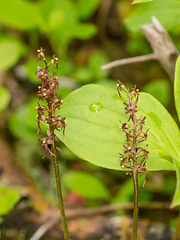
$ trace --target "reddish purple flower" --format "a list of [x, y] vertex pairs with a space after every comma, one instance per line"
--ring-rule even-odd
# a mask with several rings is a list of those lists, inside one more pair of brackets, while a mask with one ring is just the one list
[[43, 158], [45, 158], [45, 157], [47, 154], [48, 151], [52, 156], [55, 156], [49, 148], [50, 145], [51, 147], [54, 143], [54, 141], [52, 139], [52, 135], [48, 135], [50, 136], [43, 136], [38, 140], [42, 142], [41, 146], [45, 148], [45, 154]]
[[45, 57], [44, 52], [46, 50], [41, 47], [38, 51], [37, 49], [38, 55], [37, 53], [38, 60], [42, 60], [43, 59], [44, 61]]
[[[41, 146], [45, 148], [45, 157], [48, 151], [52, 156], [55, 156], [51, 149], [52, 146], [54, 145], [57, 150], [62, 151], [56, 146], [55, 142], [60, 140], [56, 137], [56, 136], [54, 132], [56, 130], [65, 132], [65, 125], [66, 127], [65, 121], [66, 123], [65, 117], [62, 117], [59, 115], [56, 116], [56, 109], [60, 109], [60, 105], [61, 107], [63, 100], [62, 102], [61, 97], [57, 97], [56, 94], [56, 90], [59, 86], [57, 74], [58, 68], [58, 60], [54, 55], [53, 58], [48, 65], [46, 61], [44, 53], [44, 49], [40, 48], [38, 51], [38, 60], [40, 60], [44, 62], [45, 66], [43, 69], [39, 66], [37, 66], [37, 70], [36, 74], [38, 79], [41, 79], [41, 86], [38, 87], [38, 90], [37, 95], [39, 99], [38, 103], [38, 107], [36, 107], [37, 115], [38, 129], [37, 133], [42, 132], [41, 125], [42, 122], [49, 125], [49, 127], [50, 131], [47, 131], [47, 137], [43, 136], [38, 140], [41, 141]], [[52, 76], [50, 76], [49, 71], [49, 66], [54, 64], [54, 71]], [[46, 106], [40, 104], [45, 100], [47, 107]]]
[[[126, 136], [126, 145], [122, 145], [125, 149], [124, 151], [124, 155], [120, 153], [120, 164], [122, 167], [126, 167], [128, 169], [134, 170], [134, 167], [141, 175], [144, 173], [146, 174], [146, 178], [144, 183], [144, 185], [147, 180], [148, 171], [146, 165], [146, 161], [148, 157], [149, 153], [147, 149], [148, 145], [144, 147], [138, 145], [144, 141], [148, 138], [147, 129], [144, 133], [143, 129], [143, 125], [144, 127], [146, 117], [140, 116], [139, 120], [136, 115], [137, 109], [138, 98], [139, 94], [138, 91], [140, 90], [136, 89], [136, 86], [133, 88], [131, 94], [119, 80], [117, 86], [118, 93], [121, 99], [122, 99], [125, 106], [125, 114], [129, 115], [128, 123], [122, 123], [121, 121], [122, 126], [121, 127], [124, 132], [125, 132]], [[125, 91], [127, 95], [128, 99], [127, 101], [123, 98], [121, 94], [121, 90]]]

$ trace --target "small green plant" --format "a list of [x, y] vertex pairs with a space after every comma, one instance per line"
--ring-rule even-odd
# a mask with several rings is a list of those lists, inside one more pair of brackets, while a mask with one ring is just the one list
[[[41, 84], [37, 93], [38, 99], [39, 97], [38, 105], [36, 108], [37, 112], [38, 132], [43, 130], [41, 128], [41, 123], [48, 124], [49, 128], [47, 132], [47, 136], [43, 136], [38, 140], [41, 142], [41, 146], [45, 148], [45, 153], [44, 158], [48, 152], [52, 155], [55, 175], [57, 191], [59, 202], [59, 206], [62, 224], [63, 226], [65, 240], [70, 240], [69, 235], [67, 222], [65, 213], [62, 193], [61, 180], [60, 176], [58, 159], [57, 154], [57, 150], [61, 151], [57, 146], [55, 142], [59, 140], [55, 134], [55, 130], [62, 131], [64, 136], [66, 122], [65, 117], [56, 114], [56, 110], [61, 108], [62, 102], [61, 97], [56, 97], [56, 91], [59, 86], [57, 74], [58, 70], [58, 59], [54, 56], [52, 60], [48, 64], [45, 57], [44, 50], [41, 48], [38, 52], [38, 61], [43, 61], [46, 67], [42, 68], [38, 64], [37, 68], [38, 70], [36, 73], [38, 79], [41, 79]], [[55, 66], [52, 77], [49, 73], [49, 68], [50, 64]], [[46, 101], [44, 105], [40, 105], [42, 101]]]
[[[3, 216], [9, 213], [15, 206], [19, 201], [21, 199], [21, 195], [18, 189], [14, 188], [1, 184], [0, 187], [0, 225], [3, 221]], [[2, 230], [0, 228], [0, 240], [1, 238], [1, 232]]]
[[110, 200], [110, 193], [109, 193], [107, 188], [104, 183], [97, 178], [97, 177], [85, 172], [79, 171], [71, 171], [65, 174], [63, 179], [65, 184], [67, 187], [67, 188], [81, 196], [87, 198], [87, 199], [96, 200], [102, 199], [107, 201]]
[[0, 185], [0, 223], [1, 221], [1, 216], [3, 216], [9, 213], [18, 202], [19, 201], [21, 197], [19, 191], [16, 189], [8, 186], [2, 185]]

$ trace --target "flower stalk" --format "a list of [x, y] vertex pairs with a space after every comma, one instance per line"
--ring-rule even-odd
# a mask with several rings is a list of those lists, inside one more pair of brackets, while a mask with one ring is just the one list
[[[138, 215], [138, 196], [139, 192], [138, 179], [138, 174], [142, 175], [144, 172], [146, 175], [143, 185], [144, 186], [148, 178], [148, 170], [146, 166], [146, 162], [148, 157], [149, 152], [147, 150], [148, 145], [143, 144], [144, 141], [146, 141], [148, 134], [147, 135], [148, 130], [144, 133], [143, 129], [145, 122], [146, 117], [140, 116], [140, 118], [137, 118], [137, 106], [139, 95], [138, 90], [135, 86], [130, 93], [123, 84], [118, 80], [117, 89], [120, 98], [122, 99], [125, 106], [125, 114], [129, 114], [129, 120], [125, 123], [121, 123], [121, 128], [126, 135], [126, 144], [123, 145], [124, 149], [124, 154], [120, 153], [120, 165], [128, 170], [127, 174], [132, 175], [133, 179], [134, 187], [134, 210], [133, 217], [134, 221], [133, 228], [133, 240], [137, 240]], [[127, 97], [127, 101], [122, 95], [122, 91], [126, 92]]]
[[[57, 147], [56, 142], [59, 140], [55, 133], [55, 130], [59, 131], [63, 131], [63, 135], [65, 133], [66, 119], [60, 115], [56, 115], [56, 110], [61, 108], [63, 102], [60, 97], [56, 97], [56, 91], [59, 87], [58, 79], [57, 75], [58, 69], [58, 60], [54, 55], [52, 60], [48, 63], [47, 63], [44, 52], [44, 49], [40, 48], [37, 55], [38, 59], [38, 64], [37, 69], [38, 71], [36, 72], [37, 78], [41, 80], [41, 86], [38, 87], [37, 95], [39, 99], [38, 102], [38, 106], [36, 107], [37, 115], [38, 130], [37, 133], [42, 132], [41, 123], [46, 123], [49, 127], [47, 131], [47, 136], [43, 136], [38, 140], [41, 142], [41, 146], [45, 148], [45, 153], [44, 158], [48, 152], [52, 155], [55, 175], [59, 207], [61, 219], [63, 227], [65, 240], [70, 240], [67, 221], [65, 213], [62, 192], [60, 173], [59, 169], [59, 165], [57, 155], [57, 150], [61, 152], [61, 149]], [[54, 64], [54, 69], [53, 76], [50, 76], [49, 71], [49, 66]], [[43, 61], [46, 67], [42, 68], [39, 65], [39, 61]], [[45, 102], [45, 104], [41, 105], [42, 102]]]

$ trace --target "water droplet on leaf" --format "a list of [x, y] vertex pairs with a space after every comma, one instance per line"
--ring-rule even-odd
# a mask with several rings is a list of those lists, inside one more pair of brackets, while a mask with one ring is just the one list
[[105, 95], [106, 94], [100, 94], [99, 96], [103, 98]]
[[93, 112], [97, 112], [96, 113], [103, 109], [103, 105], [100, 103], [94, 103], [90, 105], [89, 106], [89, 110]]

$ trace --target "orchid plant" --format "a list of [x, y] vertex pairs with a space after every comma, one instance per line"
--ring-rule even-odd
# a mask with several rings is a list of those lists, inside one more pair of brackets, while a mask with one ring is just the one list
[[[45, 148], [45, 153], [44, 158], [49, 151], [53, 159], [53, 161], [56, 183], [57, 191], [59, 202], [59, 206], [62, 224], [63, 226], [65, 240], [70, 240], [69, 235], [67, 222], [64, 207], [62, 192], [61, 181], [59, 169], [59, 164], [57, 154], [57, 150], [61, 151], [61, 149], [57, 147], [56, 142], [59, 140], [55, 133], [55, 130], [62, 132], [64, 136], [66, 123], [65, 117], [56, 114], [57, 109], [60, 110], [63, 102], [61, 98], [56, 96], [56, 91], [59, 86], [57, 74], [58, 72], [58, 59], [54, 55], [52, 60], [48, 63], [47, 63], [44, 52], [44, 49], [40, 48], [38, 51], [38, 61], [43, 61], [46, 67], [41, 68], [38, 63], [37, 69], [38, 71], [36, 72], [37, 78], [41, 80], [41, 86], [38, 87], [37, 97], [39, 98], [38, 105], [36, 108], [37, 114], [38, 129], [37, 133], [42, 132], [41, 123], [47, 124], [48, 128], [46, 136], [42, 136], [39, 140], [41, 142], [41, 146]], [[54, 69], [53, 76], [50, 76], [49, 71], [49, 66], [54, 64]], [[44, 103], [42, 106], [42, 102]]]
[[[144, 186], [148, 176], [148, 170], [146, 166], [146, 162], [149, 153], [147, 149], [148, 145], [142, 146], [142, 143], [146, 141], [148, 135], [147, 132], [149, 131], [143, 132], [143, 125], [144, 127], [146, 117], [141, 116], [138, 119], [136, 115], [137, 111], [138, 95], [139, 95], [137, 87], [132, 88], [131, 94], [126, 88], [123, 83], [119, 82], [117, 85], [117, 89], [119, 96], [123, 102], [125, 106], [124, 110], [126, 114], [130, 115], [128, 121], [124, 123], [121, 122], [122, 126], [121, 127], [126, 136], [126, 140], [123, 146], [125, 149], [124, 154], [120, 153], [120, 166], [132, 171], [127, 171], [127, 175], [128, 174], [132, 175], [133, 179], [134, 187], [134, 211], [133, 218], [134, 216], [133, 235], [133, 240], [137, 240], [137, 236], [138, 214], [138, 195], [139, 191], [138, 176], [139, 172], [141, 175], [145, 172], [146, 176], [143, 186]], [[124, 90], [127, 96], [127, 100], [121, 95], [121, 90]], [[132, 122], [131, 124], [128, 122]]]

